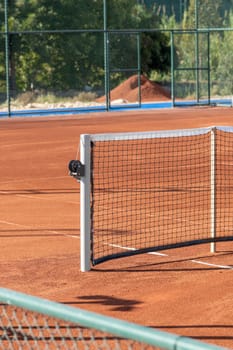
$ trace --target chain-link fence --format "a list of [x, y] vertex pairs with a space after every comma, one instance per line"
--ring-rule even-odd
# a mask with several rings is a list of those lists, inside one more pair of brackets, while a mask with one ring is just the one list
[[[233, 69], [231, 54], [233, 47], [233, 0], [146, 0], [120, 0], [88, 0], [63, 2], [51, 3], [41, 0], [32, 2], [15, 0], [15, 1], [4, 0], [4, 4], [0, 4], [0, 116], [19, 110], [29, 111], [47, 109], [108, 109], [112, 107], [114, 89], [132, 76], [136, 76], [138, 81], [136, 97], [128, 101], [138, 108], [144, 100], [140, 78], [141, 74], [170, 93], [170, 98], [175, 105], [177, 101], [183, 103], [187, 101], [211, 103], [218, 99], [230, 99], [233, 93], [232, 73]], [[156, 102], [160, 97], [151, 95], [150, 102]]]
[[131, 350], [136, 349], [147, 350], [151, 349], [194, 350], [221, 350], [223, 348], [194, 340], [193, 339], [155, 330], [109, 317], [53, 302], [7, 289], [0, 288], [0, 349], [37, 349], [65, 349], [82, 349], [80, 350], [109, 349], [122, 350], [127, 349]]

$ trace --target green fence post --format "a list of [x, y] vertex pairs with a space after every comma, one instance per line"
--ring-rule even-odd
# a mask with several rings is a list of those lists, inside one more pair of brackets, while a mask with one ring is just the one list
[[208, 43], [207, 42], [208, 47], [207, 49], [208, 51], [208, 64], [207, 62], [208, 68], [208, 105], [210, 105], [211, 94], [210, 87], [210, 32], [208, 29], [208, 35], [207, 33], [208, 39], [207, 37]]
[[109, 111], [110, 104], [109, 91], [109, 67], [108, 50], [109, 38], [107, 30], [107, 4], [106, 0], [103, 0], [103, 7], [104, 25], [104, 65], [105, 83], [105, 90], [106, 102], [105, 100], [107, 111]]
[[8, 0], [4, 0], [4, 13], [5, 19], [4, 17], [5, 23], [5, 60], [6, 78], [6, 92], [8, 111], [8, 115], [10, 118], [11, 114], [10, 98], [9, 83], [9, 37], [8, 18]]
[[172, 107], [176, 106], [175, 105], [175, 101], [174, 84], [174, 35], [173, 31], [170, 32], [171, 42], [171, 91]]

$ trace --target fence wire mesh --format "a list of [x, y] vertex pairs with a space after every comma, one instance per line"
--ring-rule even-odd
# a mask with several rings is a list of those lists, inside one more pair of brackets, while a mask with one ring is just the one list
[[[232, 75], [233, 69], [231, 54], [233, 47], [233, 0], [142, 0], [118, 1], [86, 0], [55, 3], [40, 1], [30, 2], [5, 0], [0, 6], [0, 112], [7, 111], [45, 109], [97, 106], [99, 109], [108, 108], [108, 97], [113, 100], [111, 91], [134, 75], [142, 74], [152, 81], [165, 88], [170, 94], [171, 99], [194, 100], [197, 104], [200, 99], [207, 99], [208, 103], [217, 98], [231, 98], [233, 91]], [[157, 96], [152, 96], [149, 102], [158, 102]], [[136, 103], [141, 102], [139, 93]], [[175, 32], [174, 41], [170, 39]]]
[[10, 305], [1, 304], [0, 333], [0, 349], [31, 349], [55, 349], [69, 350], [74, 349], [87, 349], [94, 350], [101, 349], [130, 350], [139, 349], [143, 350], [156, 349], [155, 347], [128, 339], [126, 339], [119, 337], [93, 329], [84, 327], [78, 324], [61, 320]]
[[9, 350], [13, 350], [17, 349], [24, 350], [40, 349], [53, 350], [53, 349], [70, 350], [80, 349], [81, 350], [108, 350], [112, 349], [117, 350], [148, 350], [152, 349], [189, 350], [223, 350], [223, 348], [176, 335], [152, 329], [87, 311], [14, 291], [8, 289], [0, 288], [0, 349]]

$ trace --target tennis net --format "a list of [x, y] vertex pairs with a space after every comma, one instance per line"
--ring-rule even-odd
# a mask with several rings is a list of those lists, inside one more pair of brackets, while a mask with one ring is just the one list
[[90, 261], [94, 265], [106, 260], [132, 254], [136, 254], [177, 247], [210, 242], [212, 251], [216, 241], [232, 240], [233, 218], [232, 214], [233, 204], [233, 127], [212, 127], [197, 129], [127, 133], [81, 135], [80, 144], [81, 155], [80, 164], [84, 173], [70, 172], [80, 179], [81, 215], [81, 271], [90, 270]]

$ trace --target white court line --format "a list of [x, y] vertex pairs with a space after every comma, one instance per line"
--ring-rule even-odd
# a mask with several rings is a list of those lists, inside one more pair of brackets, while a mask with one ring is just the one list
[[[205, 262], [198, 260], [188, 260], [193, 263], [201, 264], [214, 267], [225, 269], [233, 270], [233, 268], [232, 266], [224, 265], [213, 264]], [[120, 245], [113, 244], [109, 244], [107, 245], [111, 246], [127, 250], [135, 251], [136, 249], [136, 248], [120, 246]], [[154, 252], [148, 252], [147, 254], [157, 255], [162, 256], [168, 256], [170, 255], [162, 253]]]
[[[49, 198], [41, 197], [36, 194], [33, 195], [29, 194], [21, 194], [13, 193], [13, 194], [9, 191], [6, 190], [2, 191], [0, 189], [0, 194], [8, 195], [9, 193], [12, 196], [25, 198], [27, 199], [31, 198], [30, 199], [38, 200], [37, 199], [49, 201], [54, 201], [54, 198]], [[74, 204], [78, 204], [78, 202], [70, 201], [66, 201], [62, 200], [62, 203]], [[51, 193], [46, 193], [46, 195], [54, 195]]]
[[65, 143], [66, 145], [67, 141], [63, 140], [63, 141], [59, 139], [60, 140], [54, 141], [49, 141], [33, 142], [25, 142], [19, 143], [3, 144], [2, 143], [1, 148], [10, 148], [14, 147], [14, 148], [18, 146], [28, 146], [26, 147], [33, 145], [48, 145], [52, 144], [52, 145], [56, 143], [60, 145], [61, 143]]
[[189, 260], [194, 263], [210, 266], [213, 267], [217, 267], [219, 268], [233, 270], [233, 267], [231, 266], [225, 265], [221, 265], [213, 264], [197, 260]]
[[[31, 183], [32, 182], [31, 178], [25, 178], [21, 180], [19, 179], [12, 179], [9, 181], [2, 181], [1, 180], [0, 185], [5, 184], [19, 183], [23, 183], [25, 184], [27, 182]], [[36, 179], [39, 180], [47, 180], [62, 179], [67, 178], [67, 176], [63, 176], [53, 177], [49, 176], [51, 177], [41, 177]]]
[[[198, 260], [190, 260], [190, 262], [204, 265], [214, 267], [231, 270], [233, 270], [233, 267], [231, 266], [225, 265], [221, 265], [209, 263]], [[41, 229], [41, 231], [51, 233], [57, 234], [61, 236], [65, 236], [66, 237], [79, 239], [81, 237], [67, 234], [62, 234], [57, 231], [51, 230]], [[35, 229], [29, 226], [15, 223], [7, 221], [1, 220], [0, 219], [0, 223], [3, 223], [9, 225], [31, 229]], [[127, 247], [115, 244], [111, 244], [105, 243], [105, 244], [110, 246], [119, 248], [127, 250], [135, 251], [137, 249], [132, 247]], [[170, 255], [162, 253], [156, 252], [149, 252], [146, 254], [161, 256], [168, 256]]]
[[[119, 248], [127, 250], [135, 251], [137, 249], [135, 248], [129, 247], [119, 246], [121, 245], [111, 244], [105, 243], [105, 244], [110, 246]], [[167, 254], [156, 252], [148, 252], [147, 254], [155, 255], [164, 256], [168, 256]]]
[[2, 220], [0, 220], [0, 223], [3, 223], [4, 224], [16, 226], [26, 228], [31, 228], [28, 226], [24, 225], [11, 222]]
[[[34, 227], [33, 227], [25, 225], [15, 223], [7, 221], [1, 220], [0, 219], [0, 223], [6, 224], [8, 225], [15, 226], [31, 230], [33, 230], [36, 228]], [[60, 236], [70, 237], [75, 238], [79, 238], [79, 236], [75, 236], [67, 234], [63, 234], [57, 231], [53, 230], [49, 230], [41, 228], [37, 229], [43, 232], [46, 232], [56, 234]]]
[[[34, 196], [32, 195], [27, 195], [15, 194], [15, 196], [20, 197], [33, 199], [36, 200], [34, 199], [49, 201], [54, 201], [54, 198], [49, 198], [41, 197], [35, 194]], [[77, 204], [78, 204], [78, 202], [62, 200], [62, 203]], [[49, 194], [50, 193], [46, 194], [49, 195]], [[52, 193], [51, 195], [53, 195]]]

